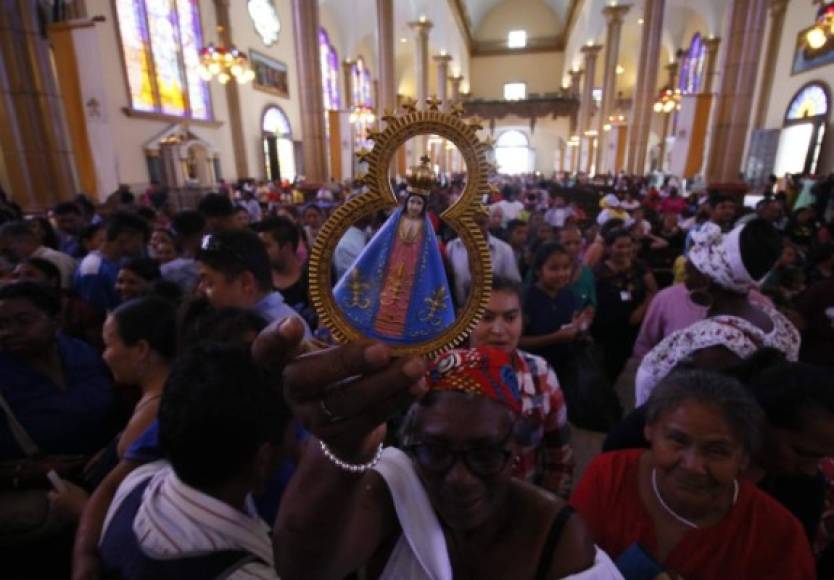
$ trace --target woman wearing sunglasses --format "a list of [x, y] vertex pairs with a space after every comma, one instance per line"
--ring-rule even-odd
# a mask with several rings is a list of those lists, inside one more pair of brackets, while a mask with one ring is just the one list
[[[607, 557], [594, 547], [583, 524], [560, 499], [512, 477], [512, 465], [530, 432], [525, 420], [525, 408], [530, 409], [529, 396], [518, 383], [509, 354], [493, 347], [451, 351], [437, 359], [426, 376], [407, 392], [398, 395], [404, 402], [415, 394], [423, 396], [408, 409], [402, 430], [403, 448], [382, 448], [386, 417], [372, 418], [378, 410], [391, 407], [380, 391], [378, 401], [358, 401], [368, 382], [351, 389], [344, 382], [322, 389], [317, 397], [304, 400], [297, 385], [305, 380], [302, 364], [284, 371], [288, 398], [319, 437], [319, 443], [305, 454], [285, 496], [275, 529], [278, 573], [284, 578], [339, 578], [364, 567], [368, 578], [444, 580], [455, 578], [526, 579], [577, 578], [621, 578]], [[420, 369], [419, 360], [399, 370], [405, 374]]]

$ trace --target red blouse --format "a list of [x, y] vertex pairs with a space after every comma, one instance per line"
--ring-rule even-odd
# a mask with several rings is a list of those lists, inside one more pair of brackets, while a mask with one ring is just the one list
[[[721, 522], [708, 528], [689, 530], [669, 554], [663, 566], [688, 580], [751, 579], [771, 578], [782, 580], [802, 580], [816, 578], [815, 565], [807, 539], [799, 523], [787, 509], [749, 482], [742, 481], [737, 504]], [[638, 486], [638, 466], [642, 448], [602, 454], [591, 463], [572, 496], [571, 503], [587, 524], [596, 543], [615, 560], [633, 543], [638, 542], [650, 553], [655, 553], [657, 546], [653, 524], [639, 497]]]

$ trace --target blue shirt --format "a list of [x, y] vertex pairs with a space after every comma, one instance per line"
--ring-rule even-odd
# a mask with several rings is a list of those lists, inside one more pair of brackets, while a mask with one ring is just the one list
[[[555, 297], [552, 297], [533, 284], [528, 290], [524, 299], [523, 310], [525, 322], [524, 335], [535, 336], [550, 334], [558, 331], [564, 326], [572, 322], [575, 314], [581, 307], [576, 295], [569, 287], [562, 288]], [[571, 357], [573, 350], [572, 343], [569, 342], [528, 350], [545, 358], [558, 372], [561, 364]]]
[[192, 258], [180, 257], [161, 265], [160, 269], [163, 279], [176, 283], [186, 294], [191, 293], [197, 285], [199, 280], [199, 274], [196, 260]]
[[312, 336], [308, 325], [297, 312], [284, 302], [283, 296], [278, 291], [274, 291], [268, 294], [255, 305], [253, 309], [270, 323], [277, 320], [282, 320], [294, 315], [304, 324], [305, 331], [304, 338], [309, 340]]
[[[89, 454], [103, 448], [114, 434], [110, 421], [113, 400], [109, 374], [98, 353], [85, 342], [59, 334], [57, 341], [65, 375], [66, 387], [61, 388], [45, 375], [18, 360], [10, 353], [0, 351], [0, 391], [22, 426], [45, 454]], [[24, 457], [4, 418], [0, 423], [0, 461]]]
[[116, 281], [120, 268], [119, 264], [107, 259], [97, 250], [86, 255], [76, 270], [73, 280], [74, 290], [79, 297], [100, 312], [106, 312], [112, 310], [121, 302], [115, 288]]

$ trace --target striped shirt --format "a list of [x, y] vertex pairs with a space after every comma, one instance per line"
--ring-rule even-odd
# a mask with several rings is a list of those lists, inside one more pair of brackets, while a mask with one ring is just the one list
[[257, 516], [251, 497], [246, 500], [246, 512], [242, 512], [215, 498], [203, 493], [181, 481], [167, 461], [158, 461], [137, 468], [122, 482], [108, 511], [101, 537], [105, 535], [113, 517], [124, 500], [136, 486], [150, 478], [150, 482], [143, 495], [142, 502], [133, 523], [133, 530], [143, 551], [151, 558], [168, 560], [222, 550], [241, 550], [249, 552], [262, 561], [248, 563], [227, 576], [228, 580], [277, 580], [268, 525]]

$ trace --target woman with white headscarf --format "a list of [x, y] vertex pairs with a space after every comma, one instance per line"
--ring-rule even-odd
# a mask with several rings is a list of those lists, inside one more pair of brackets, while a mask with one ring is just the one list
[[767, 221], [756, 219], [723, 235], [716, 224], [707, 224], [692, 236], [693, 244], [688, 255], [687, 272], [690, 297], [694, 302], [708, 308], [707, 318], [669, 335], [654, 347], [643, 359], [637, 373], [635, 389], [637, 407], [646, 402], [657, 383], [680, 363], [689, 362], [700, 367], [719, 369], [729, 366], [765, 347], [775, 348], [784, 353], [788, 360], [797, 360], [801, 337], [796, 329], [782, 314], [770, 307], [748, 301], [749, 290], [759, 287], [781, 254], [781, 236]]

